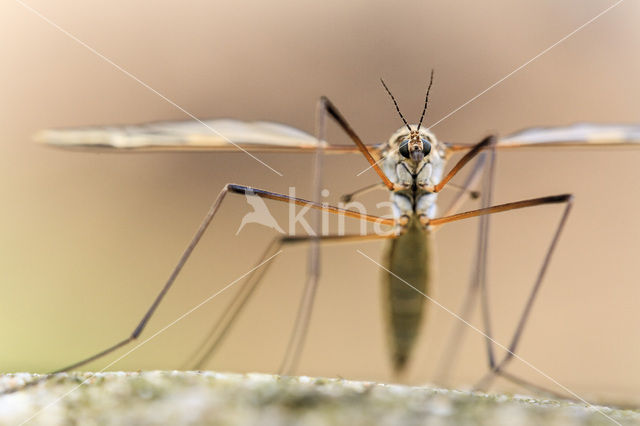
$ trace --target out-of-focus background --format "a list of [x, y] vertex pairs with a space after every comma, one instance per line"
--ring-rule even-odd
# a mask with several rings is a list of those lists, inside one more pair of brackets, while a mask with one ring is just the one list
[[[286, 193], [294, 185], [299, 196], [311, 197], [310, 156], [261, 154], [261, 159], [284, 174], [280, 177], [244, 154], [95, 154], [50, 149], [33, 143], [32, 134], [42, 128], [188, 119], [182, 112], [15, 1], [0, 5], [1, 98], [0, 103], [0, 314], [0, 371], [49, 371], [94, 353], [128, 335], [154, 298], [209, 205], [226, 182], [235, 182]], [[196, 116], [279, 121], [313, 133], [315, 102], [321, 94], [331, 97], [366, 142], [382, 142], [402, 124], [378, 79], [383, 75], [411, 122], [418, 118], [431, 67], [436, 75], [426, 122], [433, 124], [611, 6], [614, 1], [366, 2], [154, 2], [86, 2], [26, 0], [29, 6]], [[583, 396], [639, 403], [640, 368], [638, 254], [640, 250], [640, 226], [637, 221], [640, 150], [566, 150], [499, 153], [495, 202], [504, 202], [571, 191], [577, 199], [519, 349], [520, 356], [553, 379]], [[525, 127], [580, 122], [640, 122], [640, 4], [628, 0], [618, 5], [433, 128], [440, 139], [473, 143], [490, 132], [505, 134]], [[393, 382], [381, 314], [380, 270], [355, 249], [379, 259], [383, 244], [369, 243], [323, 249], [324, 272], [299, 373]], [[209, 367], [217, 370], [275, 372], [278, 368], [295, 315], [305, 270], [305, 250], [293, 249], [279, 256], [260, 290]], [[242, 216], [250, 210], [243, 197], [230, 196], [200, 247], [145, 332], [146, 338], [250, 269], [274, 234], [266, 228], [249, 224], [235, 237]], [[505, 344], [562, 211], [557, 205], [500, 215], [494, 219], [489, 265], [497, 340]], [[110, 369], [179, 369], [233, 294], [229, 290], [114, 365]], [[448, 225], [436, 234], [438, 276], [431, 292], [440, 303], [454, 310], [459, 307], [471, 271], [476, 221]], [[403, 382], [426, 383], [437, 373], [447, 336], [456, 320], [431, 304], [421, 340]], [[325, 186], [331, 193], [328, 200], [377, 180], [373, 171], [355, 177], [367, 164], [358, 154], [326, 158]], [[468, 341], [450, 379], [453, 387], [475, 382], [486, 370], [482, 338], [469, 330]], [[555, 384], [517, 360], [512, 371], [538, 384], [558, 389]], [[383, 190], [363, 198], [371, 206], [388, 198]], [[273, 206], [274, 217], [286, 224], [286, 207]], [[349, 143], [333, 126], [329, 134], [333, 143]], [[125, 351], [87, 367], [99, 370]]]

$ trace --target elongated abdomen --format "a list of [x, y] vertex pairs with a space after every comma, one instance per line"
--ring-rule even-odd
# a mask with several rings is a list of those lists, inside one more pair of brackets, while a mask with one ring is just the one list
[[428, 233], [422, 226], [417, 219], [412, 219], [408, 225], [405, 233], [389, 242], [385, 258], [386, 266], [393, 274], [384, 271], [382, 276], [384, 313], [387, 326], [392, 362], [395, 373], [401, 373], [405, 367], [419, 332], [427, 299], [418, 292], [427, 293], [431, 270], [429, 266], [430, 239]]

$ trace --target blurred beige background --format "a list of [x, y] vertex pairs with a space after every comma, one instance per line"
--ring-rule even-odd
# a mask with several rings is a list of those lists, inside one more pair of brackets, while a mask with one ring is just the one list
[[[0, 13], [1, 96], [0, 107], [0, 262], [1, 280], [0, 371], [49, 371], [93, 353], [129, 334], [164, 281], [213, 198], [227, 181], [284, 192], [294, 184], [300, 196], [310, 197], [309, 156], [260, 156], [285, 175], [281, 178], [242, 153], [126, 155], [81, 153], [48, 149], [32, 143], [31, 135], [41, 128], [186, 119], [184, 114], [16, 2], [3, 2]], [[29, 5], [199, 118], [227, 117], [278, 121], [312, 132], [315, 101], [325, 93], [335, 102], [366, 142], [384, 141], [401, 124], [378, 79], [384, 76], [411, 122], [419, 116], [430, 68], [437, 71], [426, 123], [435, 122], [607, 8], [614, 1], [366, 2], [204, 2], [87, 2], [29, 0]], [[503, 153], [498, 157], [496, 203], [572, 191], [577, 199], [518, 353], [546, 374], [581, 395], [639, 402], [640, 372], [638, 256], [640, 228], [637, 222], [640, 150], [544, 150]], [[472, 143], [492, 131], [504, 134], [529, 126], [580, 122], [640, 122], [640, 4], [627, 0], [432, 129], [442, 139]], [[372, 243], [323, 249], [324, 273], [299, 373], [392, 381], [380, 309], [379, 270], [354, 250], [379, 258], [383, 246]], [[293, 320], [304, 273], [305, 250], [297, 249], [283, 254], [210, 367], [217, 370], [273, 372], [278, 368]], [[249, 225], [235, 238], [240, 219], [249, 209], [242, 197], [231, 197], [144, 336], [149, 336], [252, 267], [273, 235], [267, 228]], [[505, 344], [560, 214], [560, 207], [545, 207], [495, 217], [490, 257], [496, 338]], [[116, 369], [179, 368], [232, 293], [218, 297], [111, 368]], [[472, 221], [445, 226], [437, 235], [438, 282], [432, 290], [436, 300], [456, 310], [468, 281], [477, 223]], [[406, 381], [419, 384], [433, 379], [453, 319], [433, 305]], [[327, 158], [325, 183], [334, 201], [341, 194], [376, 181], [373, 171], [356, 178], [367, 162], [355, 155]], [[471, 383], [486, 371], [482, 340], [472, 331], [452, 377], [452, 386]], [[518, 361], [512, 370], [543, 386], [555, 385]], [[388, 198], [382, 190], [364, 198], [371, 205]], [[287, 208], [273, 207], [275, 216], [284, 223]], [[333, 126], [331, 141], [348, 142]], [[98, 371], [115, 356], [89, 366]]]

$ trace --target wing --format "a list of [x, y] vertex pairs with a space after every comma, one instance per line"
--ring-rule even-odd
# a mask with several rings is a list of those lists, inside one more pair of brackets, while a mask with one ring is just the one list
[[[49, 145], [64, 148], [117, 150], [122, 151], [234, 151], [241, 149], [257, 152], [314, 152], [320, 143], [312, 136], [300, 130], [282, 124], [270, 122], [246, 122], [230, 119], [215, 119], [217, 120], [162, 122], [137, 125], [93, 127], [45, 130], [36, 134], [36, 140]], [[358, 149], [350, 146], [346, 147], [330, 146], [323, 142], [323, 146], [331, 151], [351, 152]]]
[[[640, 124], [601, 124], [579, 123], [570, 126], [544, 127], [526, 129], [499, 139], [496, 146], [498, 148], [543, 147], [584, 147], [588, 146], [599, 147], [626, 146], [635, 146], [640, 147]], [[454, 145], [450, 146], [454, 150], [467, 149], [473, 145]]]

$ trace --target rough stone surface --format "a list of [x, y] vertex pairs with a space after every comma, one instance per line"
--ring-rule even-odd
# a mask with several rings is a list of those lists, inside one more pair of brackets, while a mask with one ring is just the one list
[[[232, 425], [423, 425], [640, 425], [640, 412], [582, 405], [568, 402], [537, 399], [521, 396], [494, 395], [429, 387], [415, 387], [343, 380], [302, 377], [284, 377], [262, 374], [236, 374], [204, 372], [156, 371], [136, 373], [60, 374], [42, 383], [0, 397], [0, 424], [59, 425]], [[0, 391], [38, 377], [30, 374], [0, 375]]]

